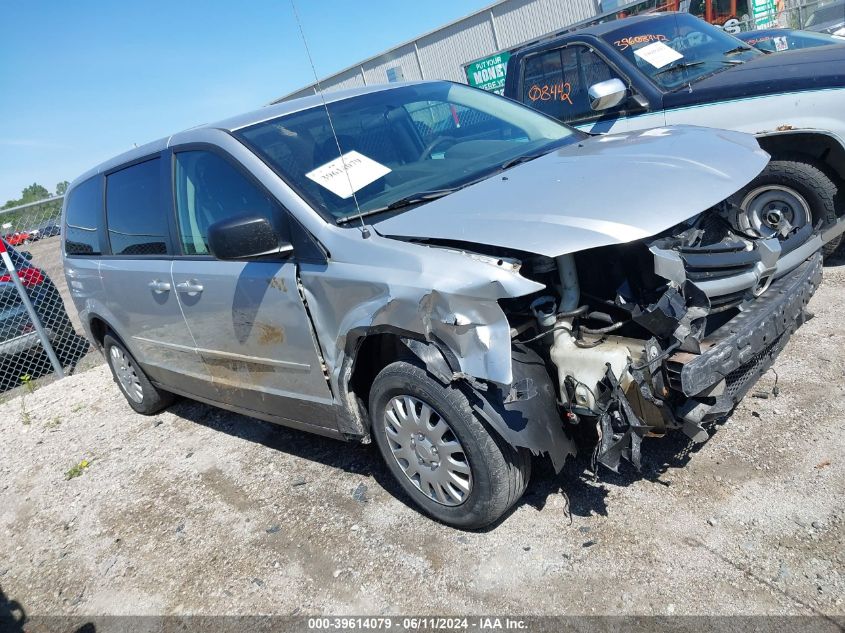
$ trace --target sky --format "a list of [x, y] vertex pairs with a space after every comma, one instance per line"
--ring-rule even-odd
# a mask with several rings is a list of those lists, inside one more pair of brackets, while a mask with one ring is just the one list
[[[36, 0], [0, 3], [0, 204], [20, 197], [22, 188], [37, 181], [52, 192], [58, 182], [72, 179], [100, 162], [129, 149], [186, 128], [255, 109], [314, 80], [293, 15], [290, 0], [145, 0], [141, 2]], [[337, 0], [295, 0], [319, 77], [323, 77], [490, 4], [490, 0], [364, 0], [357, 2]]]

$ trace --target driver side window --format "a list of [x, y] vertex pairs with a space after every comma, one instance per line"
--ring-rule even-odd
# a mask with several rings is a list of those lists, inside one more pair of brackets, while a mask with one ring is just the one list
[[596, 83], [622, 77], [588, 46], [573, 44], [562, 48], [541, 53], [526, 59], [523, 84], [523, 102], [566, 123], [576, 124], [602, 116], [590, 108], [589, 87]]
[[223, 157], [213, 152], [199, 150], [179, 152], [175, 156], [175, 189], [179, 235], [183, 255], [208, 255], [208, 227], [215, 222], [240, 215], [262, 215], [269, 217], [279, 213], [278, 204], [260, 189]]

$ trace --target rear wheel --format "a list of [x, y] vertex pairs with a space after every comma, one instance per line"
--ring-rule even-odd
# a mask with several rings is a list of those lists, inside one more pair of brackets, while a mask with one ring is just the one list
[[[747, 232], [767, 238], [775, 236], [787, 224], [797, 229], [809, 223], [824, 227], [836, 221], [835, 199], [837, 194], [837, 186], [823, 171], [813, 164], [799, 160], [772, 160], [760, 174], [735, 196], [735, 201], [743, 211], [739, 218], [741, 227]], [[822, 252], [825, 257], [834, 252], [840, 244], [842, 235], [824, 245]]]
[[146, 415], [152, 415], [159, 412], [173, 402], [174, 396], [168, 392], [156, 388], [149, 380], [134, 358], [119, 341], [108, 334], [104, 337], [104, 351], [114, 379], [120, 388], [128, 403], [136, 412]]
[[530, 453], [522, 449], [515, 449], [494, 433], [490, 432], [474, 413], [465, 394], [458, 387], [442, 385], [421, 368], [400, 360], [389, 365], [378, 374], [371, 387], [370, 406], [372, 433], [388, 468], [414, 503], [430, 516], [452, 526], [471, 529], [483, 527], [497, 520], [522, 496], [530, 476]]

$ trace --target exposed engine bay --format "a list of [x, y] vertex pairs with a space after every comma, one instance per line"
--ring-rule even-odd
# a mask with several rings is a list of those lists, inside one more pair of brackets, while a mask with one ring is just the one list
[[[515, 252], [507, 254], [522, 276], [544, 284], [547, 290], [527, 296], [499, 301], [509, 321], [514, 349], [531, 348], [543, 361], [557, 392], [557, 404], [564, 425], [570, 430], [590, 428], [594, 438], [594, 460], [616, 471], [623, 456], [640, 468], [640, 443], [645, 436], [660, 436], [670, 429], [681, 429], [696, 442], [708, 437], [702, 424], [727, 415], [774, 360], [791, 333], [805, 320], [804, 307], [821, 280], [820, 241], [809, 224], [797, 230], [784, 221], [763, 235], [752, 232], [742, 220], [742, 212], [727, 201], [653, 237], [624, 244], [605, 246], [552, 258]], [[502, 257], [501, 248], [483, 254]]]

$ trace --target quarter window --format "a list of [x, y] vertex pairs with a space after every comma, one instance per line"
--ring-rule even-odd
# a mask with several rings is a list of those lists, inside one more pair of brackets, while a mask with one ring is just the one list
[[533, 56], [526, 60], [523, 85], [523, 102], [562, 121], [575, 124], [598, 117], [602, 114], [592, 110], [588, 92], [590, 85], [619, 76], [601, 57], [588, 47], [580, 45], [572, 45]]
[[166, 212], [162, 203], [160, 159], [156, 158], [126, 168], [106, 176], [106, 208], [108, 232], [112, 255], [151, 256], [168, 254], [168, 221]]
[[101, 254], [98, 229], [102, 220], [102, 198], [99, 178], [94, 177], [80, 184], [69, 193], [66, 210], [65, 245], [65, 252], [69, 255], [97, 255]]
[[254, 215], [272, 217], [280, 212], [276, 202], [258, 188], [230, 163], [218, 154], [206, 151], [184, 151], [176, 154], [175, 187], [179, 233], [183, 255], [208, 255], [208, 227], [216, 222], [240, 215]]

